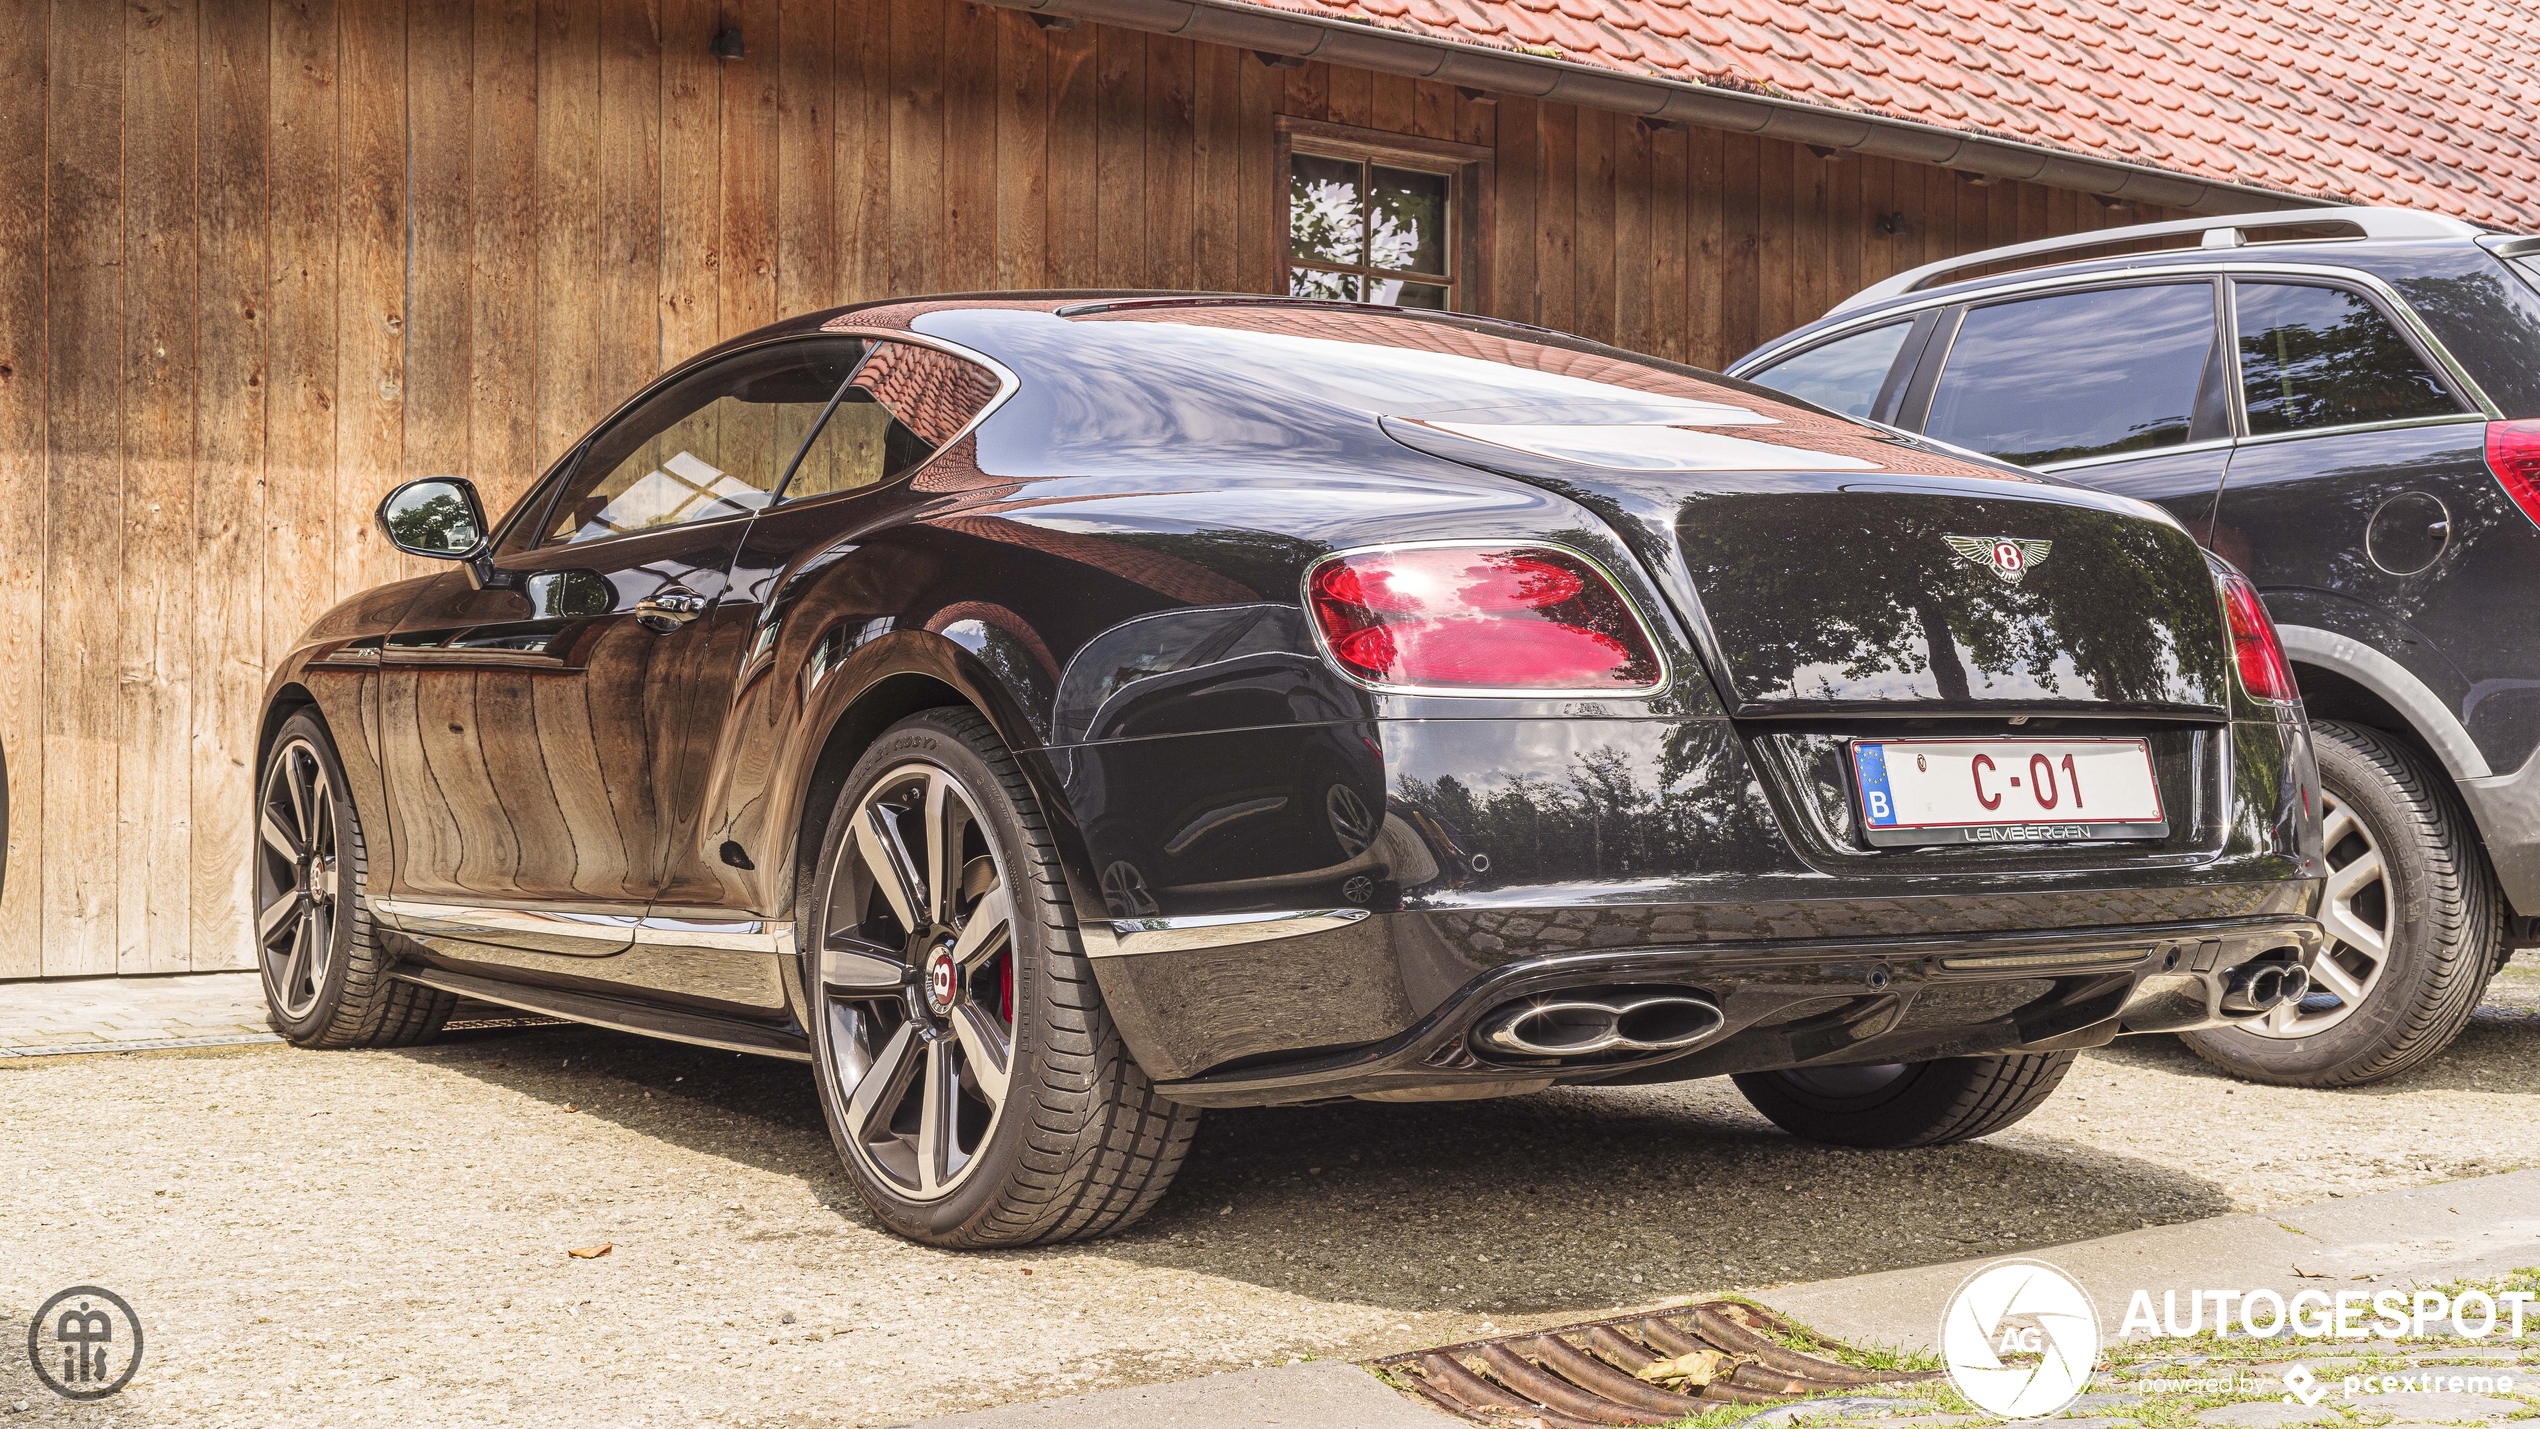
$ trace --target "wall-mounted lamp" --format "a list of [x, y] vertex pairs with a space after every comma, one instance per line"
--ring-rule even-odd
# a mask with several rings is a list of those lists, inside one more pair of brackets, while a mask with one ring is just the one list
[[1878, 233], [1891, 236], [1904, 234], [1907, 230], [1907, 217], [1901, 210], [1880, 215], [1876, 221], [1875, 228]]
[[1809, 151], [1822, 161], [1830, 163], [1840, 161], [1844, 156], [1844, 151], [1836, 147], [1817, 145], [1808, 145]]
[[712, 42], [712, 53], [719, 61], [726, 62], [740, 61], [746, 57], [742, 32], [737, 26], [729, 26], [717, 31]]

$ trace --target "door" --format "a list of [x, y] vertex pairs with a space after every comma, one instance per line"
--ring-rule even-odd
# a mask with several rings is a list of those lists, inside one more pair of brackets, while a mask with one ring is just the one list
[[2327, 282], [2241, 278], [2232, 281], [2238, 375], [2248, 434], [2232, 457], [2218, 512], [2215, 548], [2256, 580], [2278, 622], [2334, 630], [2390, 655], [2458, 709], [2474, 683], [2521, 676], [2508, 642], [2495, 639], [2494, 591], [2475, 582], [2446, 579], [2481, 541], [2502, 505], [2485, 461], [2485, 422], [2396, 321], [2361, 290]]
[[[481, 588], [466, 572], [447, 575], [415, 602], [383, 654], [383, 738], [407, 766], [389, 778], [401, 852], [395, 916], [437, 951], [533, 967], [539, 962], [448, 945], [493, 945], [548, 957], [586, 959], [624, 952], [661, 883], [668, 839], [667, 794], [676, 781], [711, 612], [749, 517], [766, 505], [863, 350], [854, 340], [811, 338], [768, 343], [667, 381], [599, 430], [546, 488], [524, 531], [509, 537]], [[631, 968], [579, 974], [643, 981]]]
[[1936, 333], [1925, 365], [1936, 367], [1924, 413], [1903, 412], [1906, 423], [1939, 440], [2166, 507], [2202, 542], [2209, 540], [2212, 510], [2229, 454], [2228, 380], [2218, 329], [2214, 279], [2201, 278], [2054, 292], [1972, 306], [1952, 333]]

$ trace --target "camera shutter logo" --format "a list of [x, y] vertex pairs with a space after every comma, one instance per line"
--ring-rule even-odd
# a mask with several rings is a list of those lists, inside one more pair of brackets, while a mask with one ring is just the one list
[[102, 1400], [122, 1390], [139, 1369], [143, 1351], [142, 1325], [130, 1305], [114, 1293], [95, 1286], [76, 1286], [54, 1295], [39, 1309], [29, 1327], [27, 1343], [30, 1365], [46, 1386], [65, 1398], [80, 1401]]
[[1939, 1340], [1950, 1383], [1977, 1408], [2008, 1420], [2055, 1415], [2083, 1392], [2092, 1375], [2099, 1344], [2099, 1323], [2094, 1304], [2080, 1285], [2056, 1268], [2037, 1261], [2015, 1260], [1994, 1263], [1966, 1279], [1952, 1296], [1944, 1312]]

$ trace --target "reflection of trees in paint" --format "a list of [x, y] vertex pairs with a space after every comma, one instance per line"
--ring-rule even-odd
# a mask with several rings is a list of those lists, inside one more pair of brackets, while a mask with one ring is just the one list
[[1722, 727], [1687, 723], [1670, 734], [1654, 779], [1617, 746], [1602, 745], [1578, 754], [1557, 774], [1515, 773], [1480, 789], [1450, 774], [1429, 781], [1407, 774], [1396, 779], [1396, 799], [1425, 811], [1456, 832], [1464, 851], [1489, 856], [1489, 885], [1584, 879], [1617, 879], [1716, 864], [1720, 847], [1779, 841]]

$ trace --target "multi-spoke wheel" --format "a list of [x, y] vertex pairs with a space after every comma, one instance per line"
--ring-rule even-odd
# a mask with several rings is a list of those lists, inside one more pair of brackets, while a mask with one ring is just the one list
[[972, 793], [941, 766], [914, 761], [884, 772], [853, 811], [823, 914], [820, 979], [829, 1058], [841, 1086], [850, 1089], [842, 1117], [846, 1151], [907, 1198], [931, 1201], [951, 1192], [970, 1175], [1006, 1104], [1014, 1040], [1013, 899]]
[[289, 1020], [302, 1020], [314, 1008], [332, 965], [339, 884], [334, 785], [314, 743], [307, 735], [297, 735], [277, 745], [270, 755], [258, 805], [258, 914], [255, 928], [260, 961], [273, 1007]]
[[358, 816], [328, 731], [313, 711], [301, 711], [284, 722], [268, 749], [257, 786], [254, 859], [255, 945], [273, 1026], [298, 1045], [331, 1047], [409, 1045], [436, 1034], [457, 999], [447, 994], [394, 980], [361, 896], [366, 882], [366, 853]]
[[2369, 826], [2337, 794], [2323, 790], [2323, 849], [2330, 868], [2318, 917], [2332, 940], [2311, 966], [2311, 993], [2300, 1000], [2282, 1003], [2248, 1028], [2256, 1035], [2279, 1039], [2307, 1038], [2334, 1027], [2363, 1006], [2381, 980], [2390, 949], [2390, 900], [2385, 861]]
[[831, 812], [802, 921], [817, 1080], [831, 1132], [858, 1187], [879, 1216], [900, 1233], [942, 1245], [989, 1246], [1099, 1235], [1126, 1224], [1155, 1202], [1179, 1165], [1197, 1115], [1160, 1099], [1118, 1042], [1074, 936], [1063, 877], [1028, 784], [985, 720], [964, 710], [918, 714], [884, 734], [856, 766]]
[[2390, 736], [2359, 726], [2324, 721], [2313, 728], [2321, 773], [2326, 877], [2318, 916], [2330, 940], [2311, 968], [2312, 993], [2242, 1026], [2186, 1034], [2192, 1048], [2212, 1062], [2254, 1080], [2310, 1086], [2351, 1085], [2386, 1078], [2437, 1054], [2467, 1024], [2502, 947], [2501, 896], [2448, 781]]

